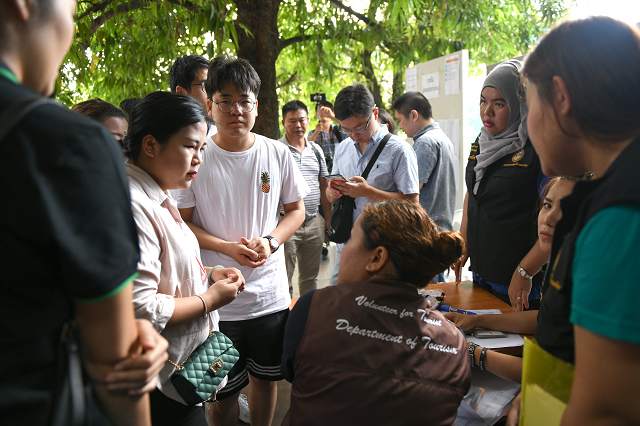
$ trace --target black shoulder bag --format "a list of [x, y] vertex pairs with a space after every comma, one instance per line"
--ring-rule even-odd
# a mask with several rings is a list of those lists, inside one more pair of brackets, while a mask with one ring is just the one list
[[[336, 201], [332, 208], [329, 220], [328, 235], [328, 239], [336, 243], [345, 243], [350, 239], [353, 222], [353, 212], [355, 208], [355, 199], [349, 196], [344, 195]], [[376, 161], [387, 142], [391, 136], [389, 132], [381, 141], [361, 176], [366, 179]]]

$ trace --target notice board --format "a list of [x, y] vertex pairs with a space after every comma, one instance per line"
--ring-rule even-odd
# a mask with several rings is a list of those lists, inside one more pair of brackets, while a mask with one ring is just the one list
[[469, 71], [469, 51], [465, 49], [414, 66], [405, 70], [405, 83], [406, 91], [417, 91], [423, 93], [432, 106], [433, 117], [453, 143], [456, 162], [456, 210], [462, 209], [465, 191], [464, 178], [464, 172], [471, 143], [474, 136], [468, 127], [467, 102], [472, 102], [471, 93], [466, 93]]

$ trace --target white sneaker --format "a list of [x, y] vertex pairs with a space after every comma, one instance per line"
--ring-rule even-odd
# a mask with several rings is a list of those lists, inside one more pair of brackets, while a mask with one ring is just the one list
[[243, 394], [240, 394], [238, 398], [239, 410], [239, 421], [246, 424], [250, 424], [249, 406], [248, 403], [247, 395]]

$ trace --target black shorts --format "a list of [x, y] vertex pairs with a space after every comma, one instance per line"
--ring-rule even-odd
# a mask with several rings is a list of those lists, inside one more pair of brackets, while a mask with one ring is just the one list
[[253, 319], [238, 321], [219, 321], [220, 331], [230, 338], [241, 357], [228, 374], [228, 384], [217, 393], [216, 400], [222, 400], [235, 394], [249, 384], [249, 373], [254, 377], [267, 381], [278, 381], [283, 379], [280, 372], [281, 361], [283, 350], [284, 332], [289, 312], [288, 308], [281, 311]]

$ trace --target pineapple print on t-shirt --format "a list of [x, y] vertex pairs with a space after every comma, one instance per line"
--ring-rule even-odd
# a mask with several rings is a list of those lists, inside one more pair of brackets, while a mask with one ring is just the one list
[[260, 178], [262, 185], [262, 189], [263, 193], [269, 193], [270, 191], [270, 178], [268, 172], [262, 172], [260, 176]]

